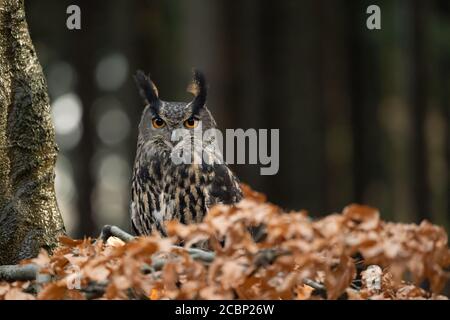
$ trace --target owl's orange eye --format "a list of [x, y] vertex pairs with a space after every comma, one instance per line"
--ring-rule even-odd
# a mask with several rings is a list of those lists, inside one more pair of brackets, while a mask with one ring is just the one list
[[157, 129], [161, 128], [165, 126], [165, 121], [158, 117], [152, 119], [152, 123], [153, 127]]
[[192, 117], [190, 118], [184, 122], [184, 126], [188, 129], [192, 129], [196, 127], [197, 127], [198, 123], [198, 120]]

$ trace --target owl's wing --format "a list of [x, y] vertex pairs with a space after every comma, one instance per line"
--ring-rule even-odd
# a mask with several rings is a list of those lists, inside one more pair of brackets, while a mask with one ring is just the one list
[[[178, 154], [180, 150], [191, 150], [194, 162], [201, 160], [200, 164], [194, 163], [194, 170], [200, 170], [201, 184], [206, 189], [207, 199], [207, 207], [217, 203], [228, 204], [232, 204], [238, 202], [242, 199], [242, 192], [237, 178], [223, 160], [219, 147], [212, 141], [205, 142], [194, 137], [188, 137], [190, 138], [178, 143], [172, 152]], [[182, 167], [182, 171], [186, 171], [186, 168]]]
[[214, 140], [210, 140], [204, 148], [196, 148], [196, 152], [199, 152], [198, 156], [202, 156], [203, 161], [201, 165], [204, 177], [206, 177], [206, 187], [209, 197], [208, 202], [208, 206], [219, 203], [226, 204], [233, 204], [239, 202], [243, 197], [238, 178], [234, 174], [224, 161], [220, 149]]
[[238, 178], [237, 178], [226, 164], [222, 163], [210, 164], [212, 165], [205, 164], [204, 167], [208, 173], [208, 187], [207, 187], [210, 198], [210, 205], [219, 203], [226, 204], [233, 204], [239, 202], [242, 198], [242, 192], [240, 187]]

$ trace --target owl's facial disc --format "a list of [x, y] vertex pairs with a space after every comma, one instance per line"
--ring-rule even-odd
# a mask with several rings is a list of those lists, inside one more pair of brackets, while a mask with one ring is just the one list
[[157, 111], [149, 106], [144, 112], [141, 125], [141, 135], [144, 141], [152, 140], [152, 143], [156, 143], [155, 146], [161, 146], [171, 149], [177, 145], [182, 137], [186, 136], [186, 134], [192, 135], [197, 128], [201, 129], [200, 125], [201, 121], [200, 115], [194, 115], [191, 107], [189, 103], [179, 102], [169, 102], [160, 100], [159, 104], [159, 108]]
[[183, 136], [183, 131], [191, 136], [198, 132], [203, 132], [216, 126], [214, 119], [206, 106], [207, 88], [206, 82], [204, 76], [199, 71], [194, 71], [193, 78], [188, 88], [188, 92], [192, 93], [194, 97], [190, 102], [174, 102], [164, 101], [160, 99], [158, 91], [151, 79], [142, 72], [138, 71], [135, 78], [140, 93], [146, 106], [143, 113], [139, 127], [139, 141], [155, 150], [161, 149], [165, 150], [174, 148], [181, 140], [173, 138]]

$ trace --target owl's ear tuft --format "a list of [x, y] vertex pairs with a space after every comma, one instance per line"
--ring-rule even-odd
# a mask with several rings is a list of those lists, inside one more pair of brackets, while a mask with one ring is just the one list
[[158, 91], [155, 85], [151, 79], [149, 75], [148, 77], [142, 70], [138, 70], [135, 75], [134, 78], [138, 88], [141, 96], [145, 103], [146, 104], [150, 105], [150, 106], [158, 104], [159, 100], [158, 93]]
[[202, 108], [203, 108], [206, 102], [207, 92], [207, 86], [205, 78], [202, 72], [198, 70], [194, 69], [193, 72], [193, 79], [186, 90], [194, 95], [194, 100], [192, 101], [193, 111], [194, 114], [198, 112]]

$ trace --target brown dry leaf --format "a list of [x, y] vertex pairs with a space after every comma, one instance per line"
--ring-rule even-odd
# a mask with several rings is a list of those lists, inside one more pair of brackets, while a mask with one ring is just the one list
[[149, 296], [150, 300], [159, 300], [161, 297], [161, 291], [155, 288], [154, 287], [151, 291], [151, 292]]
[[352, 259], [347, 256], [342, 256], [338, 265], [334, 269], [330, 270], [326, 273], [325, 284], [327, 289], [327, 293], [328, 299], [336, 299], [345, 292], [346, 288], [348, 288], [352, 282], [356, 274], [356, 269]]
[[12, 288], [4, 295], [4, 299], [7, 300], [35, 300], [35, 298], [33, 295], [26, 293], [24, 293], [21, 289], [17, 288]]
[[217, 286], [211, 285], [210, 286], [202, 288], [199, 293], [201, 299], [212, 300], [229, 300], [233, 299], [233, 294], [231, 290], [224, 290], [224, 289]]
[[110, 270], [104, 265], [97, 265], [97, 266], [90, 268], [85, 268], [83, 271], [83, 275], [91, 280], [98, 282], [103, 282], [107, 279], [110, 274]]
[[358, 229], [366, 230], [370, 230], [375, 229], [379, 226], [380, 220], [380, 215], [378, 210], [372, 207], [355, 204], [353, 204], [344, 208], [343, 212], [343, 216], [347, 218], [351, 223], [355, 224]]
[[68, 247], [75, 247], [80, 245], [84, 243], [86, 241], [84, 240], [77, 240], [70, 238], [66, 236], [60, 236], [59, 238], [59, 242], [64, 245]]
[[193, 225], [188, 225], [182, 224], [175, 220], [170, 221], [166, 222], [166, 228], [168, 236], [173, 237], [173, 236], [177, 236], [181, 238], [186, 238], [197, 228]]
[[[99, 282], [107, 284], [106, 291], [99, 299], [124, 299], [145, 297], [155, 299], [318, 299], [322, 297], [312, 295], [313, 289], [299, 282], [303, 279], [308, 278], [325, 285], [329, 298], [336, 299], [346, 292], [349, 299], [440, 299], [445, 298], [437, 294], [446, 284], [449, 276], [450, 254], [447, 235], [444, 229], [425, 221], [419, 225], [383, 222], [377, 209], [355, 204], [347, 206], [341, 214], [335, 213], [319, 220], [309, 219], [306, 212], [285, 212], [275, 205], [266, 202], [265, 196], [252, 190], [247, 186], [242, 186], [246, 198], [234, 206], [218, 205], [211, 208], [203, 223], [186, 225], [173, 221], [167, 223], [169, 238], [163, 238], [159, 235], [139, 237], [127, 244], [111, 236], [106, 243], [89, 239], [75, 240], [65, 237], [61, 237], [61, 245], [50, 257], [44, 250], [35, 258], [22, 263], [35, 263], [41, 267], [41, 273], [51, 274], [53, 278], [36, 297], [40, 299], [86, 299], [82, 291], [68, 288], [67, 284], [79, 281], [82, 288]], [[186, 250], [172, 247], [180, 243], [187, 247], [206, 239], [215, 253], [215, 259], [209, 263], [193, 260]], [[34, 282], [20, 282], [8, 283], [0, 282], [0, 299], [15, 297], [32, 298], [29, 294], [22, 293]], [[362, 290], [357, 290], [350, 288], [356, 272], [355, 263], [364, 268]], [[165, 259], [163, 270], [152, 272], [148, 269], [156, 259]], [[254, 241], [248, 229], [260, 226], [262, 231], [258, 242]], [[429, 281], [433, 294], [417, 287], [424, 279]], [[270, 259], [259, 253], [272, 251], [284, 253], [276, 258]], [[351, 258], [356, 254], [363, 256], [357, 262]], [[371, 264], [379, 267], [374, 274], [370, 269]], [[373, 288], [381, 280], [381, 289]], [[404, 282], [407, 274], [410, 283]], [[149, 274], [142, 273], [145, 264], [145, 269]]]
[[222, 285], [225, 290], [228, 290], [232, 288], [235, 288], [241, 285], [245, 280], [246, 275], [245, 274], [247, 269], [248, 269], [246, 264], [248, 263], [244, 256], [240, 259], [227, 261], [222, 264], [221, 269], [222, 274], [218, 278]]
[[396, 297], [398, 299], [425, 299], [426, 295], [426, 293], [424, 290], [413, 285], [408, 285], [402, 287], [397, 290]]
[[342, 234], [342, 229], [345, 218], [341, 215], [337, 214], [333, 214], [319, 220], [315, 222], [313, 226], [317, 232], [326, 238], [330, 238], [338, 236]]
[[162, 279], [163, 277], [164, 288], [166, 292], [171, 294], [176, 295], [178, 290], [177, 285], [178, 280], [179, 278], [175, 262], [171, 261], [171, 262], [166, 263], [163, 269], [163, 273]]
[[314, 290], [313, 288], [307, 285], [301, 285], [297, 287], [296, 292], [297, 290], [297, 294], [296, 298], [299, 300], [307, 300], [311, 298], [312, 293]]
[[74, 255], [73, 253], [69, 253], [62, 256], [66, 259], [67, 259], [68, 263], [72, 265], [81, 266], [89, 260], [89, 257], [85, 256]]
[[367, 299], [367, 295], [365, 295], [360, 291], [351, 288], [347, 288], [346, 290], [346, 294], [347, 294], [349, 300], [363, 300]]
[[67, 290], [66, 293], [66, 299], [75, 300], [86, 300], [85, 296], [79, 291], [77, 290]]
[[109, 283], [106, 289], [105, 295], [106, 299], [112, 300], [117, 298], [119, 294], [119, 290], [114, 283]]
[[37, 257], [30, 260], [26, 260], [21, 263], [25, 264], [30, 262], [42, 267], [46, 267], [50, 262], [50, 258], [48, 252], [43, 249], [41, 249]]
[[38, 299], [43, 300], [60, 300], [65, 298], [66, 291], [68, 290], [66, 281], [57, 281], [59, 282], [50, 283], [46, 285], [43, 289], [38, 295]]
[[131, 287], [131, 282], [126, 276], [120, 275], [116, 275], [116, 276], [112, 278], [112, 284], [114, 285], [114, 289], [121, 290], [125, 290]]
[[11, 288], [9, 283], [5, 282], [0, 282], [0, 298], [4, 296], [10, 289]]

